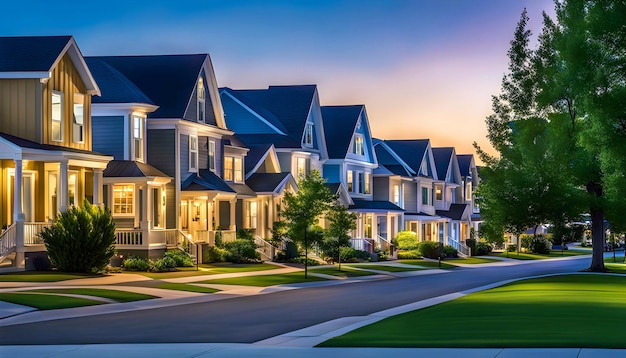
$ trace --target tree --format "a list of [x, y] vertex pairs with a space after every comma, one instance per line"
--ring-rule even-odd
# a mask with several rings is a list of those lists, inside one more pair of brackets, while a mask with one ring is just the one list
[[339, 269], [341, 272], [341, 248], [344, 247], [350, 246], [350, 237], [349, 232], [356, 229], [356, 221], [357, 217], [355, 213], [348, 212], [347, 208], [337, 202], [330, 207], [326, 215], [326, 218], [329, 223], [326, 233], [326, 240], [331, 241], [336, 249], [332, 249], [333, 257], [336, 257], [339, 265]]
[[312, 170], [309, 175], [301, 178], [298, 182], [298, 191], [294, 194], [290, 192], [286, 192], [283, 200], [283, 208], [280, 213], [284, 217], [287, 224], [287, 235], [293, 242], [300, 243], [305, 251], [305, 278], [308, 278], [308, 250], [312, 247], [312, 242], [307, 237], [307, 233], [312, 225], [316, 223], [329, 209], [335, 200], [335, 196], [331, 192], [325, 185], [325, 180], [317, 170]]
[[43, 240], [52, 264], [62, 271], [91, 273], [98, 272], [105, 268], [115, 251], [115, 226], [109, 209], [102, 209], [89, 203], [85, 200], [82, 207], [73, 207], [66, 211], [59, 214], [52, 226], [43, 229], [40, 235]]

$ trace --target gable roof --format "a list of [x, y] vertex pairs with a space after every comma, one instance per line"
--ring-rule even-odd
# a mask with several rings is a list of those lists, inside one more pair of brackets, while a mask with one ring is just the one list
[[472, 176], [471, 164], [473, 160], [473, 155], [471, 154], [457, 154], [457, 160], [458, 162], [461, 175], [466, 177], [468, 176]]
[[140, 103], [156, 105], [147, 95], [125, 76], [120, 72], [104, 61], [98, 58], [88, 57], [85, 60], [91, 71], [101, 90], [101, 96], [92, 98], [92, 103]]
[[447, 217], [453, 220], [459, 220], [463, 219], [463, 216], [465, 212], [468, 207], [468, 204], [458, 204], [454, 203], [450, 205], [450, 209], [448, 210], [436, 210], [436, 215]]
[[197, 174], [198, 175], [193, 174], [189, 176], [186, 180], [181, 183], [181, 190], [186, 191], [220, 191], [234, 193], [236, 192], [222, 179], [210, 170], [200, 169]]
[[364, 107], [363, 105], [348, 105], [344, 106], [322, 106], [321, 108], [324, 125], [324, 132], [326, 139], [329, 158], [334, 159], [341, 159], [345, 158], [351, 143], [356, 125]]
[[282, 184], [291, 177], [295, 185], [295, 181], [292, 176], [288, 171], [283, 173], [254, 173], [247, 179], [246, 183], [254, 192], [259, 193], [266, 193], [273, 192], [278, 193], [281, 185]]
[[[184, 54], [182, 55], [156, 55], [134, 56], [111, 56], [87, 57], [88, 60], [95, 59], [105, 63], [114, 68], [137, 87], [150, 99], [160, 107], [148, 117], [163, 118], [183, 118], [193, 91], [204, 64], [208, 59], [209, 54]], [[211, 103], [207, 100], [207, 106]]]
[[388, 201], [369, 200], [359, 199], [353, 199], [354, 204], [349, 206], [349, 210], [364, 211], [389, 211], [404, 212], [405, 210], [394, 204]]
[[384, 140], [384, 143], [396, 153], [415, 173], [419, 173], [422, 162], [424, 158], [430, 142], [428, 139], [415, 139], [411, 140]]
[[[418, 171], [414, 171], [388, 144], [387, 142], [379, 139], [373, 139], [374, 149], [378, 160], [379, 168], [383, 167], [393, 174], [410, 177], [416, 175]], [[375, 174], [383, 174], [383, 171], [375, 171]]]
[[437, 176], [439, 180], [445, 180], [451, 160], [452, 160], [452, 155], [454, 151], [454, 147], [442, 147], [440, 148], [432, 148], [433, 157], [434, 159], [437, 172]]
[[156, 177], [171, 178], [159, 170], [148, 164], [129, 160], [114, 160], [109, 162], [106, 168], [103, 172], [104, 177]]
[[81, 52], [72, 36], [25, 36], [21, 37], [0, 37], [0, 78], [50, 78], [52, 71], [64, 55], [68, 54], [87, 89], [87, 93], [99, 95], [100, 90], [84, 60]]

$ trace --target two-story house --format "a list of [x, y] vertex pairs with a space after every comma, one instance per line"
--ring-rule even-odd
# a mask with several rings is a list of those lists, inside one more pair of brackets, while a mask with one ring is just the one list
[[113, 157], [92, 152], [91, 98], [95, 95], [100, 95], [100, 90], [73, 37], [69, 36], [44, 36], [40, 37], [0, 37], [0, 160], [0, 222], [4, 229], [0, 237], [0, 261], [11, 258], [9, 265], [14, 269], [31, 268], [34, 257], [45, 256], [45, 248], [37, 234], [56, 217], [58, 212], [67, 210], [71, 205], [81, 205], [84, 199], [98, 206], [103, 202], [102, 186], [104, 169]]
[[472, 228], [477, 232], [482, 221], [480, 214], [480, 210], [474, 199], [474, 191], [477, 187], [479, 183], [479, 179], [477, 167], [474, 158], [473, 154], [458, 154], [457, 156], [463, 188], [462, 195], [462, 202], [469, 205], [471, 213], [471, 225], [467, 232], [463, 232], [464, 228], [461, 227], [462, 237], [470, 237], [469, 229]]
[[244, 158], [248, 149], [236, 146], [228, 137], [234, 134], [226, 126], [211, 59], [207, 53], [186, 55], [119, 56], [94, 57], [93, 61], [99, 61], [109, 66], [129, 80], [159, 108], [146, 113], [146, 131], [133, 131], [133, 135], [146, 135], [145, 155], [148, 163], [172, 179], [161, 191], [162, 220], [159, 224], [164, 229], [176, 229], [175, 236], [167, 238], [169, 244], [187, 240], [193, 243], [213, 243], [216, 232], [220, 231], [224, 239], [234, 239], [236, 228], [236, 213], [237, 193], [229, 184], [244, 183]]
[[352, 234], [352, 244], [355, 248], [371, 252], [375, 246], [385, 249], [389, 249], [392, 238], [396, 236], [402, 225], [402, 215], [404, 210], [385, 198], [378, 200], [374, 198], [373, 185], [373, 177], [374, 171], [378, 166], [365, 105], [344, 105], [342, 106], [321, 106], [324, 125], [324, 133], [327, 145], [328, 158], [323, 165], [323, 175], [329, 185], [336, 183], [346, 190], [351, 200], [348, 210], [357, 214], [356, 230]]

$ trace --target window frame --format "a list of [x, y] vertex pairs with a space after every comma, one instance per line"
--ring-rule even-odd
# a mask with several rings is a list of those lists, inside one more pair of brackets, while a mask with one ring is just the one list
[[311, 147], [313, 146], [313, 123], [307, 122], [305, 126], [304, 132], [303, 135], [302, 143], [304, 146]]
[[472, 199], [472, 182], [468, 180], [465, 185], [465, 200], [467, 201], [471, 201]]
[[435, 187], [435, 200], [438, 201], [442, 201], [444, 198], [443, 192], [444, 188], [443, 185], [439, 184], [436, 184]]
[[[429, 187], [423, 186], [421, 188], [421, 193], [422, 199], [421, 201], [422, 205], [430, 205], [429, 195], [430, 191]], [[427, 195], [424, 195], [425, 194]]]
[[394, 184], [392, 188], [393, 202], [396, 206], [401, 207], [401, 191], [400, 184]]
[[204, 80], [201, 75], [198, 80], [197, 89], [197, 116], [198, 122], [206, 123], [206, 91], [204, 85]]
[[[84, 134], [85, 116], [85, 95], [78, 93], [74, 93], [73, 102], [73, 112], [72, 135], [74, 143], [84, 143], [85, 133]], [[77, 114], [79, 114], [80, 119], [81, 123], [78, 123]], [[81, 107], [78, 113], [77, 111], [77, 106]], [[79, 138], [77, 140], [77, 134]]]
[[346, 179], [346, 184], [348, 192], [352, 193], [352, 191], [353, 193], [355, 188], [354, 181], [354, 172], [351, 170], [347, 170]]
[[198, 170], [198, 161], [199, 157], [198, 152], [198, 137], [195, 135], [190, 134], [189, 137], [189, 172], [197, 172]]
[[[133, 135], [132, 133], [133, 140], [132, 145], [133, 151], [132, 156], [134, 160], [142, 162], [145, 161], [144, 136], [144, 129], [145, 127], [144, 122], [145, 118], [137, 115], [132, 115], [132, 126]], [[137, 152], [139, 148], [139, 154]]]
[[371, 175], [369, 172], [365, 172], [364, 175], [364, 185], [365, 187], [363, 193], [367, 195], [371, 194]]
[[296, 160], [296, 171], [297, 179], [301, 179], [299, 178], [307, 175], [307, 158], [301, 157], [297, 157]]
[[208, 154], [208, 166], [209, 170], [215, 172], [216, 168], [216, 144], [215, 140], [209, 139], [208, 142], [207, 146]]
[[354, 136], [353, 149], [353, 154], [360, 155], [358, 156], [363, 156], [365, 155], [364, 144], [364, 139], [362, 135], [358, 134]]
[[[134, 217], [135, 213], [135, 184], [131, 183], [121, 183], [117, 184], [112, 184], [112, 193], [111, 212], [113, 216]], [[126, 193], [130, 193], [130, 199], [128, 196], [124, 197], [116, 197], [116, 188], [120, 188], [122, 190], [119, 194]], [[123, 207], [126, 210], [122, 210]], [[118, 212], [118, 208], [120, 209]]]
[[[52, 90], [50, 99], [51, 101], [51, 110], [50, 123], [51, 127], [50, 134], [50, 140], [56, 142], [63, 142], [63, 133], [64, 125], [63, 127], [64, 111], [64, 94], [62, 91]], [[59, 101], [59, 108], [58, 112], [59, 117], [58, 120], [55, 120], [55, 113], [54, 104], [55, 106], [54, 97], [58, 95]], [[54, 123], [57, 122], [59, 127], [58, 132], [58, 138], [54, 138]]]

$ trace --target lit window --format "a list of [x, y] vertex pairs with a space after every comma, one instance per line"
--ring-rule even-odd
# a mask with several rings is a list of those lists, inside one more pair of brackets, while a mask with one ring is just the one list
[[216, 156], [216, 144], [214, 140], [209, 140], [208, 143], [208, 153], [209, 169], [213, 171], [215, 170], [215, 166], [216, 160], [215, 162]]
[[400, 186], [397, 184], [393, 186], [393, 203], [398, 206], [400, 206], [401, 202], [400, 201]]
[[353, 154], [354, 153], [358, 155], [364, 155], [363, 137], [358, 135], [354, 138]]
[[243, 182], [243, 167], [242, 158], [240, 157], [235, 157], [234, 160], [234, 181], [237, 182]]
[[305, 129], [303, 139], [303, 144], [307, 146], [312, 146], [313, 144], [313, 124], [311, 123], [307, 123], [305, 127]]
[[227, 181], [239, 182], [243, 182], [243, 162], [242, 157], [224, 156], [224, 174], [223, 179]]
[[51, 95], [52, 110], [51, 115], [51, 141], [63, 141], [63, 93], [61, 92], [53, 91]]
[[189, 171], [192, 172], [196, 172], [198, 167], [198, 140], [197, 136], [191, 135], [189, 137]]
[[257, 228], [257, 202], [255, 201], [251, 201], [253, 202], [248, 202], [248, 218], [249, 228]]
[[197, 113], [198, 121], [201, 122], [205, 122], [205, 91], [204, 82], [202, 77], [200, 77], [198, 81], [197, 94]]
[[299, 157], [298, 159], [297, 157], [296, 169], [298, 177], [299, 178], [304, 177], [306, 174], [306, 158], [303, 158]]
[[365, 173], [364, 194], [370, 194], [371, 178], [371, 174], [369, 173]]
[[113, 185], [113, 214], [117, 214], [121, 215], [128, 214], [130, 215], [134, 213], [134, 184], [124, 184], [122, 185]]
[[354, 185], [353, 180], [353, 171], [347, 171], [347, 188], [349, 192], [353, 192]]
[[68, 177], [68, 204], [71, 206], [75, 206], [76, 184], [77, 175], [74, 171], [74, 173], [70, 173]]
[[472, 199], [472, 182], [468, 180], [468, 181], [465, 186], [465, 198], [467, 201], [471, 201]]
[[233, 181], [233, 157], [228, 156], [224, 156], [224, 168], [223, 179], [227, 181]]
[[422, 205], [429, 205], [429, 188], [427, 187], [422, 187]]
[[443, 199], [443, 195], [442, 191], [443, 189], [441, 185], [436, 185], [435, 188], [435, 199], [439, 201], [440, 201]]
[[143, 129], [143, 118], [134, 115], [133, 120], [133, 140], [134, 160], [144, 160]]
[[73, 114], [73, 141], [79, 143], [84, 142], [84, 95], [75, 93], [74, 95]]

